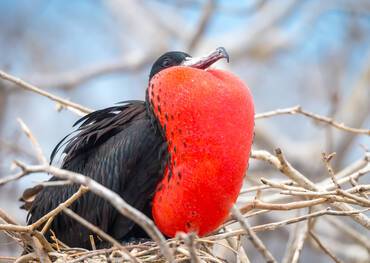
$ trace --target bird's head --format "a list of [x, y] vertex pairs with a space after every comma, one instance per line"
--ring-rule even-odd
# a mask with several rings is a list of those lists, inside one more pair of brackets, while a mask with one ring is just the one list
[[152, 79], [153, 76], [165, 69], [176, 66], [184, 66], [201, 69], [206, 69], [219, 60], [225, 58], [229, 63], [229, 56], [224, 47], [219, 47], [214, 51], [207, 55], [202, 57], [192, 57], [188, 54], [184, 52], [178, 51], [173, 51], [167, 52], [158, 58], [154, 63], [151, 69], [149, 79]]

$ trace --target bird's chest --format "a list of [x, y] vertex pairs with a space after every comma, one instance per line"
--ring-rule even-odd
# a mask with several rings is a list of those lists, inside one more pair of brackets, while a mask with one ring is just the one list
[[168, 145], [169, 161], [162, 181], [158, 187], [153, 202], [153, 217], [160, 230], [171, 237], [178, 231], [194, 231], [201, 235], [208, 233], [217, 227], [226, 217], [231, 206], [235, 201], [242, 185], [243, 176], [246, 170], [253, 136], [253, 105], [248, 89], [240, 82], [235, 80], [228, 75], [215, 71], [209, 79], [203, 72], [194, 72], [186, 70], [165, 75], [157, 81], [153, 81], [148, 91], [153, 111], [159, 122]]

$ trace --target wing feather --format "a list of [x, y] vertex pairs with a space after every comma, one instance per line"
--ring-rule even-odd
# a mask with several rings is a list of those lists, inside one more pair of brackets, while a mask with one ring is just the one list
[[[165, 154], [162, 153], [165, 146], [163, 138], [153, 125], [144, 102], [132, 101], [125, 104], [94, 112], [80, 119], [75, 125], [81, 124], [73, 136], [64, 138], [56, 147], [51, 156], [52, 160], [65, 142], [66, 146], [63, 151], [66, 155], [63, 161], [62, 168], [83, 174], [92, 178], [98, 182], [118, 193], [131, 205], [151, 216], [150, 205], [156, 186], [163, 175], [162, 171], [166, 160]], [[121, 215], [106, 201], [89, 191], [72, 205], [71, 209], [115, 238], [119, 239], [132, 238], [133, 232], [134, 223]], [[77, 191], [79, 185], [66, 185], [62, 186], [52, 186], [43, 188], [37, 195], [31, 206], [28, 223], [32, 223], [64, 201]], [[85, 247], [89, 248], [89, 230], [65, 215], [61, 214], [54, 219], [51, 228], [60, 240], [71, 246]], [[51, 181], [59, 180], [52, 176]]]

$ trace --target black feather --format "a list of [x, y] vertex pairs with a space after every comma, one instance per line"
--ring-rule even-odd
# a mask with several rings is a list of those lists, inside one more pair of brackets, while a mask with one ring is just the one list
[[[138, 101], [130, 101], [122, 102], [115, 106], [93, 112], [79, 119], [73, 126], [79, 126], [76, 130], [65, 137], [58, 143], [52, 152], [50, 158], [52, 162], [59, 151], [64, 147], [63, 152], [65, 156], [62, 163], [62, 168], [88, 176], [119, 194], [126, 201], [131, 205], [151, 217], [151, 202], [157, 186], [163, 175], [164, 168], [170, 160], [164, 131], [154, 116], [147, 94], [146, 93], [146, 102]], [[106, 201], [90, 192], [88, 192], [71, 205], [71, 209], [113, 237], [119, 240], [146, 237], [145, 232], [131, 221], [121, 215]], [[51, 186], [43, 188], [37, 188], [38, 193], [33, 192], [36, 196], [33, 202], [25, 195], [26, 207], [30, 207], [28, 219], [29, 224], [34, 222], [63, 202], [78, 190], [79, 185], [65, 185], [63, 186]], [[61, 241], [72, 247], [81, 247], [90, 248], [89, 236], [92, 232], [63, 214], [59, 214], [52, 222], [51, 229]], [[179, 65], [190, 56], [183, 52], [167, 52], [155, 61], [152, 67], [149, 78], [169, 67]], [[49, 181], [55, 181], [60, 179], [53, 177]], [[103, 245], [96, 238], [98, 246]]]
[[[79, 128], [64, 138], [56, 146], [51, 155], [51, 160], [53, 160], [58, 151], [65, 145], [63, 152], [67, 155], [63, 158], [62, 168], [83, 174], [90, 177], [119, 194], [127, 202], [151, 217], [151, 202], [157, 185], [163, 176], [163, 168], [167, 162], [166, 143], [154, 122], [152, 112], [145, 102], [137, 101], [129, 101], [124, 104], [96, 111], [85, 116], [75, 123]], [[96, 225], [116, 239], [121, 240], [136, 237], [146, 237], [145, 233], [130, 220], [120, 215], [108, 202], [89, 192], [74, 203], [70, 208], [90, 222]], [[29, 214], [29, 225], [34, 222], [68, 198], [77, 191], [79, 185], [47, 186], [39, 192], [32, 204]], [[90, 248], [89, 235], [90, 231], [64, 214], [60, 214], [54, 219], [51, 228], [60, 240], [71, 246]], [[52, 176], [51, 181], [60, 180]]]

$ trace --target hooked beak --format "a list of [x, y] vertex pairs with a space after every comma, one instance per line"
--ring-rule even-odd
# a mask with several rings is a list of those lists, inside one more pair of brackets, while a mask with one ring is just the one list
[[181, 65], [201, 69], [206, 69], [219, 60], [223, 58], [225, 58], [228, 63], [229, 63], [229, 56], [225, 48], [223, 47], [218, 47], [216, 50], [207, 55], [203, 57], [198, 57], [192, 58], [190, 57], [185, 60]]

